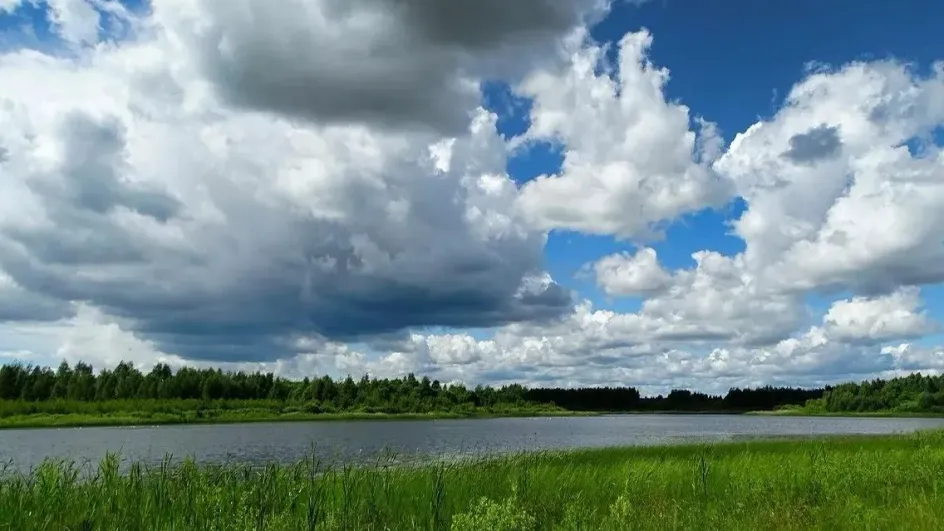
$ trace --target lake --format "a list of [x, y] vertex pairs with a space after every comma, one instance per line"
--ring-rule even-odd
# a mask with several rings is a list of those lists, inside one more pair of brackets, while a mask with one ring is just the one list
[[11, 462], [16, 469], [27, 470], [47, 458], [66, 458], [79, 462], [98, 461], [108, 452], [119, 452], [124, 459], [158, 464], [167, 453], [177, 458], [192, 457], [201, 462], [240, 462], [254, 464], [298, 461], [314, 450], [320, 457], [348, 462], [367, 462], [391, 452], [405, 459], [428, 457], [444, 458], [537, 450], [639, 445], [671, 444], [699, 441], [725, 441], [756, 437], [804, 436], [840, 434], [886, 434], [944, 427], [944, 418], [836, 418], [755, 416], [735, 415], [628, 414], [591, 417], [563, 417], [404, 421], [330, 421], [143, 427], [59, 428], [0, 431], [0, 461]]

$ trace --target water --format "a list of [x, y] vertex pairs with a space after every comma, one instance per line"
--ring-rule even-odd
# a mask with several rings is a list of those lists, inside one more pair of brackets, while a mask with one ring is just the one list
[[537, 450], [682, 443], [696, 441], [722, 441], [753, 437], [806, 436], [839, 434], [886, 434], [944, 427], [944, 418], [845, 418], [775, 417], [732, 415], [648, 415], [565, 417], [415, 421], [353, 421], [138, 427], [35, 429], [0, 431], [0, 461], [13, 463], [16, 469], [27, 470], [47, 458], [66, 458], [80, 463], [97, 462], [108, 452], [119, 452], [123, 459], [158, 464], [168, 453], [177, 458], [192, 457], [201, 462], [237, 462], [255, 464], [298, 461], [314, 451], [331, 461], [369, 462], [390, 452], [406, 458], [443, 458]]

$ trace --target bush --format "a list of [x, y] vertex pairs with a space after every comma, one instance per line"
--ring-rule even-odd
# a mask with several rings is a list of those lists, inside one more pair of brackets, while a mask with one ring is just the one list
[[483, 497], [479, 498], [473, 507], [469, 512], [457, 514], [453, 517], [451, 531], [533, 531], [536, 527], [535, 519], [518, 505], [517, 496], [514, 494], [501, 503]]

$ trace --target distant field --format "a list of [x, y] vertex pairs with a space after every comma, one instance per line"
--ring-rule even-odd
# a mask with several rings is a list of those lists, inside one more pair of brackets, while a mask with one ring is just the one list
[[704, 529], [731, 530], [939, 529], [944, 517], [944, 431], [909, 435], [600, 450], [524, 455], [471, 462], [432, 464], [420, 467], [384, 466], [336, 468], [311, 459], [291, 466], [272, 465], [256, 470], [239, 465], [199, 465], [191, 463], [151, 468], [133, 464], [128, 474], [120, 474], [118, 458], [105, 459], [89, 479], [72, 464], [48, 462], [27, 477], [11, 473], [0, 478], [0, 529], [33, 530], [272, 530], [374, 530], [533, 531]]

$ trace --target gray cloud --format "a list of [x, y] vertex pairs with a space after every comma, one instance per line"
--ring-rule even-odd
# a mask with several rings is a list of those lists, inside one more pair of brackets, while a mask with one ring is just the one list
[[[350, 145], [346, 136], [325, 138], [341, 147], [329, 150], [338, 160], [319, 159], [322, 163], [343, 165], [310, 195], [288, 195], [272, 186], [279, 162], [295, 158], [284, 122], [261, 122], [252, 137], [232, 141], [227, 160], [211, 164], [208, 174], [189, 164], [215, 157], [184, 125], [165, 131], [194, 151], [163, 166], [143, 168], [153, 179], [141, 180], [140, 149], [163, 145], [134, 143], [118, 119], [94, 120], [83, 114], [64, 115], [54, 131], [65, 154], [57, 172], [15, 175], [45, 215], [44, 223], [33, 223], [15, 216], [0, 222], [0, 268], [27, 292], [45, 300], [85, 302], [122, 321], [125, 327], [167, 352], [198, 360], [235, 361], [274, 359], [296, 352], [295, 338], [318, 335], [337, 341], [363, 341], [400, 335], [409, 327], [483, 327], [556, 318], [571, 308], [570, 294], [554, 283], [525, 281], [541, 273], [543, 235], [514, 229], [483, 234], [490, 222], [469, 219], [469, 210], [501, 220], [510, 199], [478, 187], [477, 176], [504, 166], [501, 145], [491, 124], [457, 143], [450, 174], [430, 173], [423, 136], [406, 154], [395, 151], [378, 167], [343, 152]], [[267, 153], [264, 139], [274, 139], [279, 151]], [[261, 152], [269, 165], [256, 177]], [[157, 182], [182, 195], [182, 199], [155, 187]], [[514, 194], [513, 183], [503, 181], [504, 194]], [[59, 312], [31, 312], [58, 319]], [[207, 204], [217, 213], [206, 217]], [[16, 168], [30, 167], [18, 158]], [[374, 148], [386, 149], [378, 137]]]
[[795, 135], [789, 139], [790, 148], [782, 155], [788, 159], [799, 164], [809, 164], [836, 156], [842, 148], [842, 142], [839, 136], [838, 128], [834, 126], [829, 126], [825, 124], [811, 129], [805, 133]]
[[277, 112], [289, 117], [331, 122], [361, 121], [377, 125], [431, 127], [447, 133], [458, 133], [467, 123], [470, 111], [478, 104], [478, 88], [463, 81], [464, 77], [482, 78], [519, 76], [537, 60], [536, 51], [545, 49], [585, 17], [603, 13], [606, 2], [591, 0], [560, 2], [549, 0], [522, 0], [517, 2], [458, 0], [334, 0], [285, 2], [277, 11], [257, 0], [222, 1], [204, 0], [211, 31], [165, 12], [168, 25], [191, 44], [203, 68], [225, 100], [244, 107]]
[[[462, 0], [447, 2], [436, 0], [361, 0], [360, 3], [391, 7], [402, 10], [405, 19], [434, 45], [438, 44], [451, 45], [472, 49], [499, 47], [510, 42], [542, 36], [554, 36], [572, 27], [577, 23], [580, 13], [578, 9], [587, 6], [586, 2], [559, 2], [555, 0], [528, 0], [510, 3], [503, 0]], [[349, 6], [359, 3], [342, 0], [334, 0], [335, 4]]]
[[17, 286], [5, 285], [0, 278], [0, 323], [9, 322], [44, 322], [53, 321], [69, 317], [74, 313], [69, 303], [24, 291]]
[[[314, 265], [299, 250], [286, 247], [273, 249], [253, 262], [225, 263], [232, 258], [217, 247], [190, 264], [171, 255], [161, 258], [156, 251], [127, 256], [130, 247], [108, 247], [108, 239], [89, 247], [66, 248], [54, 232], [18, 240], [30, 250], [29, 256], [20, 256], [10, 247], [0, 247], [0, 266], [25, 288], [52, 300], [75, 300], [88, 302], [113, 315], [131, 320], [131, 329], [156, 342], [163, 350], [194, 359], [237, 360], [274, 359], [293, 350], [289, 337], [316, 334], [335, 340], [360, 340], [422, 326], [486, 327], [518, 321], [551, 319], [570, 309], [570, 296], [556, 284], [516, 295], [522, 276], [532, 270], [536, 257], [530, 253], [509, 253], [506, 258], [464, 257], [476, 267], [458, 276], [436, 262], [425, 264], [407, 257], [386, 278], [345, 263], [345, 256], [356, 256], [352, 247], [329, 246], [309, 249], [311, 259], [338, 259], [333, 267]], [[115, 275], [77, 276], [75, 267], [83, 265], [113, 271]], [[327, 228], [312, 226], [313, 236]], [[120, 245], [120, 237], [110, 241]]]
[[[60, 171], [25, 181], [26, 185], [44, 204], [49, 223], [40, 224], [8, 225], [2, 232], [11, 242], [16, 242], [40, 263], [73, 266], [96, 264], [126, 264], [143, 262], [153, 257], [147, 243], [114, 221], [109, 215], [120, 207], [164, 223], [179, 213], [181, 208], [179, 201], [161, 192], [126, 182], [122, 175], [127, 172], [124, 127], [116, 120], [97, 121], [82, 113], [75, 113], [64, 118], [58, 132], [63, 145], [63, 163]], [[20, 251], [10, 247], [4, 254], [14, 256]]]
[[82, 113], [74, 113], [65, 118], [59, 132], [64, 144], [64, 163], [61, 173], [42, 179], [32, 180], [28, 184], [49, 206], [49, 215], [58, 218], [66, 228], [74, 223], [77, 217], [108, 214], [121, 206], [164, 223], [177, 214], [182, 206], [177, 200], [158, 191], [123, 181], [121, 175], [127, 171], [125, 159], [125, 133], [123, 125], [115, 119], [99, 122]]

